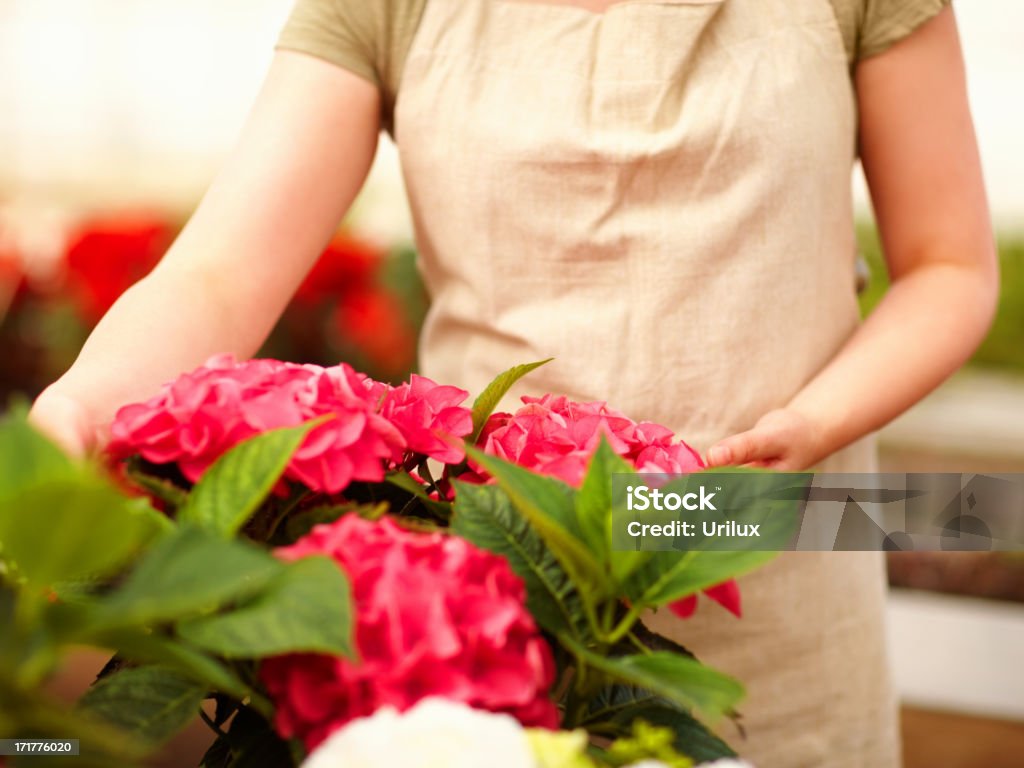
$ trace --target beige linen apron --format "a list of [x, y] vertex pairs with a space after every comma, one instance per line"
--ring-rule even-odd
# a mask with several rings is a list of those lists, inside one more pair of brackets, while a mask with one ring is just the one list
[[[412, 208], [424, 277], [433, 298], [420, 352], [424, 375], [478, 392], [496, 373], [510, 365], [554, 356], [557, 360], [529, 376], [517, 394], [550, 392], [606, 401], [633, 417], [665, 423], [703, 452], [718, 438], [750, 427], [766, 411], [784, 405], [835, 353], [857, 325], [850, 176], [855, 146], [855, 105], [841, 36], [829, 0], [624, 0], [599, 15], [576, 7], [518, 0], [429, 0], [408, 56], [396, 107], [395, 131]], [[791, 553], [742, 581], [745, 617], [737, 621], [709, 602], [686, 623], [662, 612], [650, 622], [694, 649], [704, 660], [740, 678], [749, 691], [742, 709], [746, 740], [727, 722], [722, 735], [762, 768], [819, 766], [887, 768], [897, 763], [896, 719], [885, 663], [883, 562], [879, 553]], [[873, 446], [867, 440], [828, 459], [823, 470], [873, 470]]]

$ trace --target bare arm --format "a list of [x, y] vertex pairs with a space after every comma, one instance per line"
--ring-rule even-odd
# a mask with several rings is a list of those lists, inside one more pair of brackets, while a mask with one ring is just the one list
[[298, 53], [278, 52], [234, 151], [209, 189], [190, 221], [155, 270], [121, 297], [93, 331], [72, 368], [40, 396], [30, 413], [33, 422], [75, 453], [91, 445], [120, 405], [154, 394], [159, 385], [221, 351], [248, 358], [259, 348], [364, 182], [374, 156], [379, 129], [380, 94], [372, 84], [334, 65]]
[[785, 470], [803, 469], [883, 425], [918, 401], [964, 363], [988, 331], [997, 301], [998, 267], [975, 136], [968, 104], [962, 55], [953, 10], [949, 8], [885, 53], [861, 62], [855, 75], [860, 108], [861, 154], [877, 217], [892, 284], [883, 300], [833, 361], [783, 409], [769, 413], [750, 431], [731, 437], [713, 448], [709, 457], [713, 465], [753, 463]]

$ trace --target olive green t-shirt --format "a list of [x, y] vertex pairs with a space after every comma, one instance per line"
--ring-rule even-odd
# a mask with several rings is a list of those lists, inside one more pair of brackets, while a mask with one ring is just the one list
[[[427, 0], [296, 0], [296, 4], [278, 40], [277, 48], [302, 52], [327, 60], [368, 80], [380, 88], [383, 96], [383, 124], [390, 131], [394, 104], [398, 93], [404, 62]], [[936, 15], [951, 0], [829, 0], [835, 13], [850, 64], [882, 52]]]

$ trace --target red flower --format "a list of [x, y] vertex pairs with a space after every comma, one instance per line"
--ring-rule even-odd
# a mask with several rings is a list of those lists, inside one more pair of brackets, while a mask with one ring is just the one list
[[374, 245], [347, 235], [339, 235], [325, 250], [296, 292], [293, 307], [315, 310], [329, 304], [329, 332], [336, 334], [335, 343], [339, 349], [353, 352], [385, 377], [402, 375], [414, 365], [416, 348], [415, 330], [398, 299], [378, 286], [377, 275], [386, 254]]
[[[738, 585], [732, 578], [717, 585], [702, 590], [705, 595], [721, 605], [727, 610], [738, 618], [742, 616], [741, 603], [741, 596]], [[668, 609], [680, 618], [688, 618], [695, 613], [698, 600], [697, 595], [693, 594], [669, 604]]]
[[467, 391], [451, 386], [442, 386], [427, 378], [413, 374], [409, 382], [393, 388], [386, 394], [382, 402], [380, 413], [400, 431], [411, 451], [429, 456], [444, 463], [457, 464], [464, 458], [465, 453], [461, 446], [451, 444], [450, 437], [462, 438], [472, 433], [472, 412], [460, 405], [469, 395]]
[[147, 274], [157, 263], [171, 243], [174, 235], [173, 229], [167, 221], [158, 217], [138, 216], [122, 216], [117, 218], [101, 219], [88, 222], [70, 239], [66, 255], [66, 262], [72, 295], [86, 321], [94, 323], [100, 319], [125, 290]]
[[398, 373], [408, 370], [414, 362], [416, 342], [415, 334], [407, 319], [403, 308], [394, 296], [371, 287], [367, 287], [361, 291], [348, 293], [341, 298], [333, 314], [334, 326], [342, 341], [352, 345], [375, 367], [387, 373]]
[[24, 277], [21, 265], [21, 260], [17, 253], [12, 250], [5, 249], [2, 241], [0, 241], [0, 285], [6, 289], [5, 294], [10, 292], [9, 287], [18, 285]]
[[299, 737], [310, 750], [343, 724], [388, 705], [404, 711], [423, 698], [438, 696], [486, 710], [511, 714], [528, 726], [558, 727], [557, 711], [547, 694], [555, 676], [552, 656], [525, 605], [525, 586], [502, 558], [474, 547], [468, 541], [441, 533], [419, 534], [405, 531], [388, 518], [373, 523], [350, 514], [329, 525], [320, 525], [294, 545], [277, 551], [286, 561], [322, 553], [334, 558], [349, 576], [354, 600], [358, 661], [324, 655], [296, 654], [266, 659], [260, 673], [277, 708], [275, 726], [285, 738]]
[[554, 476], [573, 486], [581, 483], [590, 460], [602, 437], [608, 440], [612, 448], [641, 472], [684, 473], [700, 470], [705, 466], [699, 455], [682, 441], [672, 443], [672, 432], [666, 428], [649, 422], [636, 423], [602, 402], [575, 402], [560, 396], [547, 395], [541, 398], [523, 397], [524, 407], [514, 414], [501, 413], [492, 415], [486, 425], [479, 442], [487, 452], [538, 472]]
[[4, 241], [0, 237], [0, 320], [21, 302], [31, 294], [32, 287], [23, 269], [23, 261], [19, 254], [10, 247], [5, 247]]
[[382, 259], [381, 251], [369, 243], [344, 235], [338, 235], [321, 255], [297, 291], [294, 298], [298, 302], [312, 304], [336, 300], [343, 294], [362, 292], [372, 285], [375, 274]]
[[189, 480], [195, 482], [218, 457], [245, 438], [279, 427], [296, 425], [327, 413], [336, 417], [313, 429], [288, 464], [286, 476], [303, 483], [312, 490], [337, 494], [353, 480], [379, 481], [383, 478], [385, 462], [403, 451], [405, 443], [397, 429], [375, 411], [387, 387], [369, 379], [344, 364], [330, 368], [260, 359], [237, 363], [228, 356], [221, 356], [165, 386], [161, 393], [147, 401], [120, 408], [112, 424], [109, 452], [116, 459], [137, 454], [156, 464], [176, 463]]

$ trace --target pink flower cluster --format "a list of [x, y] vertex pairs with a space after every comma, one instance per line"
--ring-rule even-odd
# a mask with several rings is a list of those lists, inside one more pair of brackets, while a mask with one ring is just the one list
[[285, 738], [299, 737], [311, 750], [341, 725], [389, 705], [403, 712], [425, 697], [438, 696], [484, 710], [512, 714], [526, 726], [558, 727], [558, 713], [548, 694], [555, 674], [551, 653], [526, 608], [524, 586], [503, 558], [478, 549], [464, 539], [439, 533], [421, 534], [405, 531], [388, 518], [372, 522], [348, 514], [332, 524], [319, 526], [293, 545], [276, 551], [286, 561], [312, 555], [329, 555], [345, 570], [352, 586], [355, 611], [355, 637], [359, 660], [312, 654], [294, 654], [265, 660], [260, 673], [276, 706], [276, 728]]
[[453, 386], [439, 385], [429, 379], [413, 374], [409, 382], [390, 389], [383, 399], [379, 413], [396, 427], [404, 436], [409, 450], [449, 464], [457, 464], [464, 458], [465, 453], [456, 439], [469, 435], [473, 429], [471, 412], [460, 404], [469, 396], [466, 391]]
[[328, 413], [335, 416], [311, 431], [291, 460], [285, 475], [315, 491], [338, 493], [354, 481], [380, 481], [389, 465], [402, 463], [410, 452], [419, 452], [443, 461], [462, 460], [459, 449], [435, 437], [440, 432], [462, 438], [473, 430], [469, 410], [458, 406], [469, 394], [455, 387], [439, 386], [421, 376], [394, 389], [358, 373], [345, 363], [328, 368], [269, 360], [234, 361], [230, 356], [217, 356], [198, 369], [176, 379], [150, 400], [120, 408], [112, 424], [108, 451], [114, 459], [137, 455], [156, 464], [176, 464], [190, 481], [195, 482], [216, 459], [242, 440], [275, 428], [297, 425]]
[[579, 486], [585, 474], [587, 466], [602, 437], [606, 438], [615, 451], [642, 472], [661, 473], [686, 473], [700, 470], [705, 466], [699, 454], [683, 441], [673, 442], [673, 433], [665, 427], [649, 422], [635, 422], [601, 402], [577, 403], [563, 396], [546, 395], [540, 398], [523, 397], [524, 406], [514, 414], [498, 413], [491, 416], [480, 437], [480, 443], [486, 452], [543, 474], [554, 476], [573, 486]]

